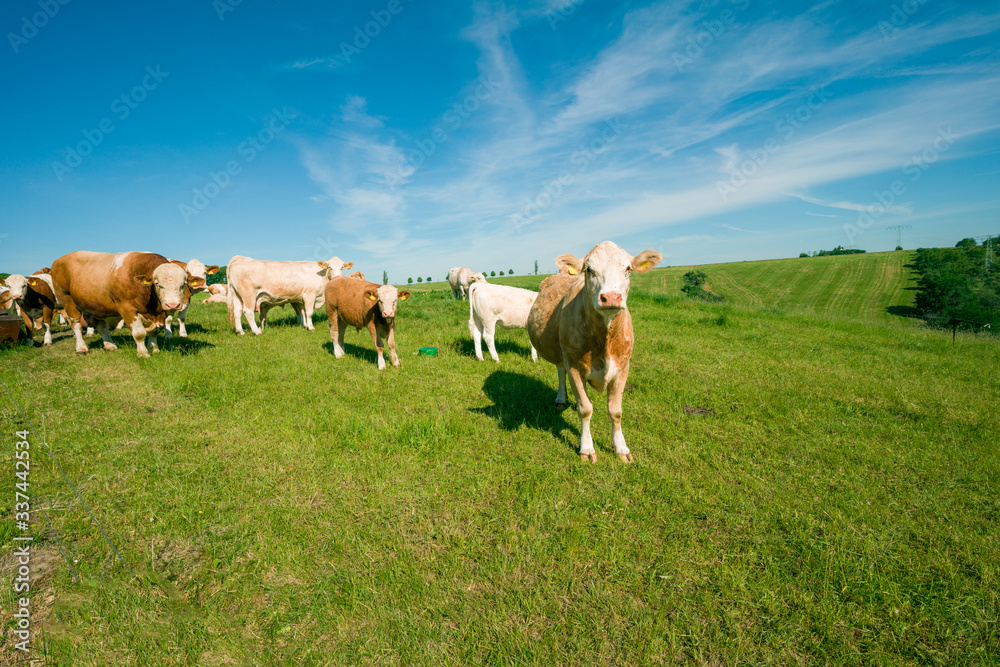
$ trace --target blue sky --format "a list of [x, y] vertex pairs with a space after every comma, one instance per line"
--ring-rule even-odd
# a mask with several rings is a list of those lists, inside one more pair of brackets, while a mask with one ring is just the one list
[[387, 1], [345, 3], [212, 0], [163, 4], [7, 1], [0, 11], [0, 88], [3, 92], [0, 174], [0, 271], [30, 273], [70, 250], [151, 250], [174, 258], [224, 264], [234, 254], [286, 260], [342, 257], [374, 279], [442, 278], [451, 265], [528, 273], [537, 259], [544, 273], [561, 252], [583, 253], [608, 238], [631, 252], [659, 249], [668, 265], [764, 259], [840, 245], [891, 251], [897, 237], [885, 227], [904, 224], [904, 247], [953, 245], [960, 237], [1000, 232], [1000, 8], [996, 3], [918, 2], [826, 2], [797, 5], [750, 0], [686, 3], [537, 0], [520, 3]]

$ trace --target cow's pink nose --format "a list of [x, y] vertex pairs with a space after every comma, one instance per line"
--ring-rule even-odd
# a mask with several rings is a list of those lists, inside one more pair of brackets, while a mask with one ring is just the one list
[[164, 309], [167, 310], [175, 310], [179, 308], [181, 304], [177, 303], [165, 303], [164, 305]]
[[599, 295], [600, 306], [609, 308], [613, 307], [620, 308], [622, 303], [622, 294], [619, 292], [604, 292]]

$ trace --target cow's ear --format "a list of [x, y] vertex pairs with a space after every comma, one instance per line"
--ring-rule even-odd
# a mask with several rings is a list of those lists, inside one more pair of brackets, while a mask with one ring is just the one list
[[0, 285], [6, 285], [5, 280], [6, 279], [0, 278]]
[[216, 273], [220, 270], [220, 266], [213, 265], [211, 266], [206, 267], [206, 274], [208, 275], [212, 275]]
[[41, 280], [40, 279], [33, 276], [31, 276], [26, 279], [29, 286], [33, 288], [36, 287]]
[[140, 283], [147, 286], [153, 284], [153, 280], [149, 276], [145, 275], [135, 275], [135, 280]]
[[556, 258], [555, 263], [561, 274], [563, 272], [573, 275], [579, 274], [583, 269], [583, 260], [571, 254], [563, 254]]
[[330, 266], [327, 262], [323, 261], [318, 261], [317, 263], [322, 269], [326, 269], [330, 268]]
[[354, 265], [354, 263], [352, 262], [346, 262], [343, 267], [343, 270], [347, 270], [351, 269]]
[[372, 289], [367, 289], [364, 293], [367, 298], [372, 301], [377, 302], [378, 300], [377, 292]]
[[36, 272], [36, 274], [50, 274], [51, 272], [51, 268], [49, 267], [45, 267]]
[[191, 277], [187, 281], [189, 286], [192, 290], [201, 289], [205, 287], [205, 280], [199, 277]]
[[661, 253], [651, 250], [647, 250], [632, 259], [631, 265], [634, 271], [645, 272], [656, 266], [662, 259]]
[[398, 297], [400, 301], [408, 299], [411, 295], [411, 291], [401, 291], [399, 292], [398, 293]]

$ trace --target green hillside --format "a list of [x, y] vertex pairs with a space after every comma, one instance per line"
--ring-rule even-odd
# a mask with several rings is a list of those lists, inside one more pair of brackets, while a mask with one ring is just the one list
[[[708, 277], [707, 289], [723, 296], [733, 305], [770, 308], [872, 321], [900, 320], [899, 316], [889, 312], [887, 308], [894, 307], [903, 313], [913, 306], [915, 281], [911, 270], [905, 266], [914, 258], [910, 252], [886, 252], [866, 254], [767, 260], [656, 269], [647, 274], [634, 274], [633, 287], [680, 297], [683, 274], [693, 269], [704, 271]], [[545, 276], [514, 276], [489, 280], [496, 283], [535, 288]], [[447, 283], [437, 282], [405, 286], [413, 292], [447, 288]]]

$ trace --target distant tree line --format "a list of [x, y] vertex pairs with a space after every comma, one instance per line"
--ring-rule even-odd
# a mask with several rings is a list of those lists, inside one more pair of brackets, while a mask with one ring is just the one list
[[915, 305], [920, 314], [931, 325], [951, 328], [984, 329], [992, 333], [1000, 333], [1000, 270], [995, 262], [988, 261], [988, 250], [995, 250], [1000, 240], [999, 236], [984, 240], [982, 245], [971, 238], [961, 239], [954, 248], [919, 248], [912, 266], [919, 276]]
[[838, 246], [829, 251], [825, 250], [813, 251], [811, 253], [805, 252], [800, 253], [799, 257], [833, 256], [836, 255], [862, 254], [866, 252], [865, 250], [852, 248], [846, 249], [842, 246]]

